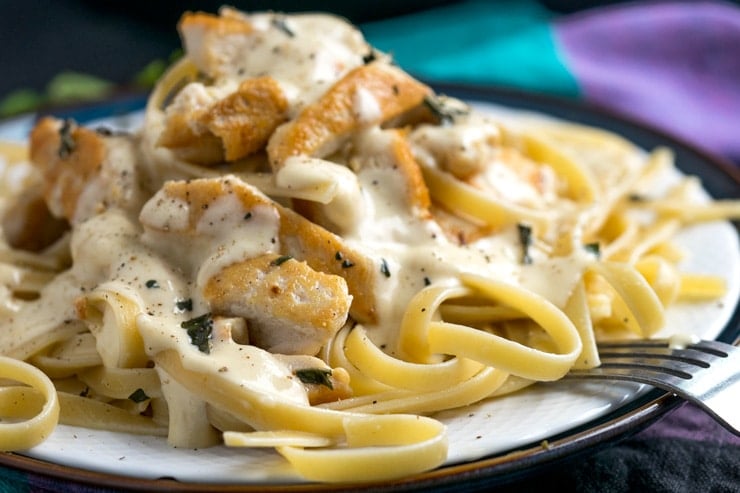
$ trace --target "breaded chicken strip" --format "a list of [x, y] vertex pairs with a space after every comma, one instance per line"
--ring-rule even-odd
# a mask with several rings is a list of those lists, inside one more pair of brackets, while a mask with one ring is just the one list
[[214, 313], [242, 317], [248, 320], [250, 342], [272, 353], [314, 355], [340, 329], [346, 319], [351, 299], [344, 278], [315, 271], [305, 263], [276, 253], [267, 253], [228, 266], [211, 278], [203, 288], [203, 294]]
[[[258, 254], [272, 253], [303, 261], [315, 271], [342, 277], [346, 282], [350, 294], [353, 298], [350, 312], [357, 321], [372, 322], [376, 320], [376, 303], [373, 287], [380, 270], [379, 262], [350, 247], [342, 238], [271, 200], [254, 187], [233, 176], [217, 178], [167, 182], [142, 210], [140, 220], [145, 229], [166, 235], [175, 234], [184, 236], [182, 244], [197, 240], [209, 226], [212, 217], [232, 221], [233, 225], [225, 228], [213, 226], [221, 234], [230, 234], [231, 229], [248, 228], [253, 221], [263, 221], [261, 228], [274, 228], [275, 237], [262, 240], [266, 244]], [[255, 230], [249, 234], [246, 229], [242, 237], [249, 235], [255, 243], [263, 234]], [[215, 216], [211, 216], [215, 210], [220, 212]]]
[[383, 59], [354, 69], [336, 83], [314, 103], [304, 108], [297, 117], [279, 128], [269, 141], [267, 149], [270, 163], [274, 170], [278, 170], [289, 157], [303, 155], [315, 157], [323, 157], [337, 150], [350, 134], [362, 128], [380, 124], [416, 107], [431, 93], [431, 89]]
[[57, 217], [64, 218], [74, 225], [110, 207], [115, 206], [128, 211], [137, 211], [144, 199], [142, 178], [137, 171], [139, 156], [133, 137], [129, 135], [112, 135], [107, 132], [100, 132], [79, 126], [74, 122], [45, 117], [32, 130], [30, 140], [31, 162], [41, 173], [43, 180], [43, 194], [50, 211]]

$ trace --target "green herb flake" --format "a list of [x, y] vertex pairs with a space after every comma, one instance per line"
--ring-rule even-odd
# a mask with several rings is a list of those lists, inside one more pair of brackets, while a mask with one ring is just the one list
[[333, 390], [333, 385], [330, 378], [333, 372], [329, 369], [317, 368], [308, 368], [306, 369], [300, 369], [295, 371], [295, 375], [305, 384], [312, 384], [323, 385]]
[[294, 37], [295, 34], [288, 26], [285, 18], [281, 16], [277, 16], [272, 19], [272, 25], [290, 37]]
[[335, 260], [340, 261], [343, 259], [343, 256], [341, 252], [339, 251], [338, 250], [335, 254]]
[[469, 114], [469, 110], [462, 107], [457, 107], [449, 103], [446, 96], [440, 95], [426, 96], [423, 101], [424, 105], [428, 108], [437, 121], [439, 125], [444, 126], [452, 125], [458, 117]]
[[593, 243], [585, 244], [584, 247], [585, 250], [594, 255], [598, 258], [601, 256], [600, 243], [596, 242]]
[[252, 214], [251, 212], [247, 212], [244, 216], [243, 218], [244, 220], [248, 220], [252, 218]]
[[363, 64], [368, 64], [373, 62], [378, 59], [378, 54], [375, 49], [371, 48], [369, 52], [363, 56], [362, 61], [363, 59]]
[[391, 275], [387, 261], [383, 258], [381, 258], [381, 262], [380, 271], [385, 277], [389, 278]]
[[533, 243], [533, 239], [532, 230], [531, 226], [525, 224], [519, 223], [517, 225], [519, 236], [520, 243], [522, 247], [522, 255], [521, 260], [523, 264], [527, 265], [532, 264], [533, 259], [530, 254], [530, 249]]
[[75, 123], [71, 120], [66, 118], [59, 130], [60, 144], [58, 151], [58, 155], [60, 159], [67, 159], [76, 148], [76, 143], [72, 135], [72, 130]]
[[271, 262], [272, 265], [279, 266], [287, 261], [292, 259], [293, 257], [289, 255], [282, 255]]
[[193, 307], [193, 304], [192, 299], [188, 298], [189, 299], [180, 299], [176, 300], [175, 305], [176, 308], [179, 312], [192, 311]]
[[147, 89], [152, 88], [164, 73], [169, 65], [167, 61], [158, 58], [153, 60], [146, 65], [134, 75], [133, 81], [136, 86], [140, 88]]
[[128, 399], [136, 403], [140, 403], [145, 401], [149, 399], [149, 397], [142, 388], [138, 388], [130, 395], [129, 395]]
[[350, 268], [354, 266], [356, 264], [347, 259], [346, 259], [342, 261], [341, 266], [343, 268]]
[[160, 287], [157, 281], [153, 279], [152, 279], [145, 281], [145, 286], [150, 289], [160, 288], [158, 287]]
[[210, 312], [194, 318], [181, 323], [181, 327], [185, 329], [191, 340], [191, 343], [197, 347], [202, 352], [208, 354], [210, 353], [210, 340], [213, 327], [213, 320]]

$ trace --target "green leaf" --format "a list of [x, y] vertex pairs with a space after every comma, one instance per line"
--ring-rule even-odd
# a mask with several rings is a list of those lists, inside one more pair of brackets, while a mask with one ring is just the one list
[[47, 96], [50, 103], [57, 104], [68, 103], [78, 101], [91, 101], [103, 99], [109, 95], [114, 89], [114, 84], [110, 82], [88, 74], [73, 72], [62, 72], [54, 77], [47, 85]]
[[191, 340], [191, 344], [195, 345], [202, 352], [207, 354], [210, 353], [210, 341], [213, 324], [213, 320], [210, 313], [205, 314], [186, 321], [181, 323], [181, 327], [185, 329]]
[[138, 388], [128, 397], [132, 402], [138, 403], [143, 402], [149, 399], [149, 397], [142, 388]]
[[329, 369], [317, 368], [307, 368], [305, 369], [299, 369], [295, 371], [296, 376], [305, 384], [312, 384], [323, 385], [333, 390], [333, 386], [330, 378], [333, 372]]
[[45, 97], [36, 91], [31, 89], [20, 89], [10, 93], [0, 101], [0, 116], [5, 117], [35, 110], [45, 102]]
[[134, 76], [133, 81], [136, 86], [145, 89], [153, 87], [158, 80], [164, 73], [168, 66], [167, 62], [161, 59], [155, 59], [150, 62]]

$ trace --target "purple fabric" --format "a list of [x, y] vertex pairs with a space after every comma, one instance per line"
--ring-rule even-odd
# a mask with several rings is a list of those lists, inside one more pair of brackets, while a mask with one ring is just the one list
[[[630, 3], [599, 8], [561, 17], [554, 21], [554, 34], [563, 59], [579, 83], [583, 99], [617, 111], [655, 126], [708, 151], [740, 163], [740, 7], [734, 4], [711, 1], [679, 2], [651, 2]], [[740, 491], [738, 480], [740, 468], [740, 438], [727, 431], [696, 406], [687, 404], [670, 413], [626, 442], [600, 454], [590, 464], [605, 491], [689, 491], [707, 484], [714, 491]], [[576, 473], [568, 477], [582, 486], [593, 480], [593, 475]], [[629, 484], [639, 478], [640, 484]]]
[[692, 440], [702, 442], [710, 442], [720, 444], [729, 444], [740, 446], [740, 437], [734, 435], [725, 429], [705, 412], [693, 404], [686, 404], [668, 414], [655, 424], [640, 432], [636, 437], [642, 439], [671, 438]]
[[555, 22], [554, 31], [565, 61], [579, 83], [585, 99], [616, 110], [666, 130], [711, 152], [740, 161], [740, 9], [737, 5], [712, 1], [675, 2], [638, 2], [584, 11], [578, 14], [563, 17]]

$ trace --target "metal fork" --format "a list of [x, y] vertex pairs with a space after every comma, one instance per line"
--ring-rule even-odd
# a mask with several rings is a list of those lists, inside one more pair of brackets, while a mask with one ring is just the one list
[[599, 379], [632, 381], [646, 384], [668, 391], [697, 404], [735, 435], [740, 436], [740, 349], [732, 345], [716, 341], [703, 340], [678, 347], [667, 339], [620, 341], [599, 343], [600, 367], [584, 370], [571, 370], [565, 377], [572, 379]]

